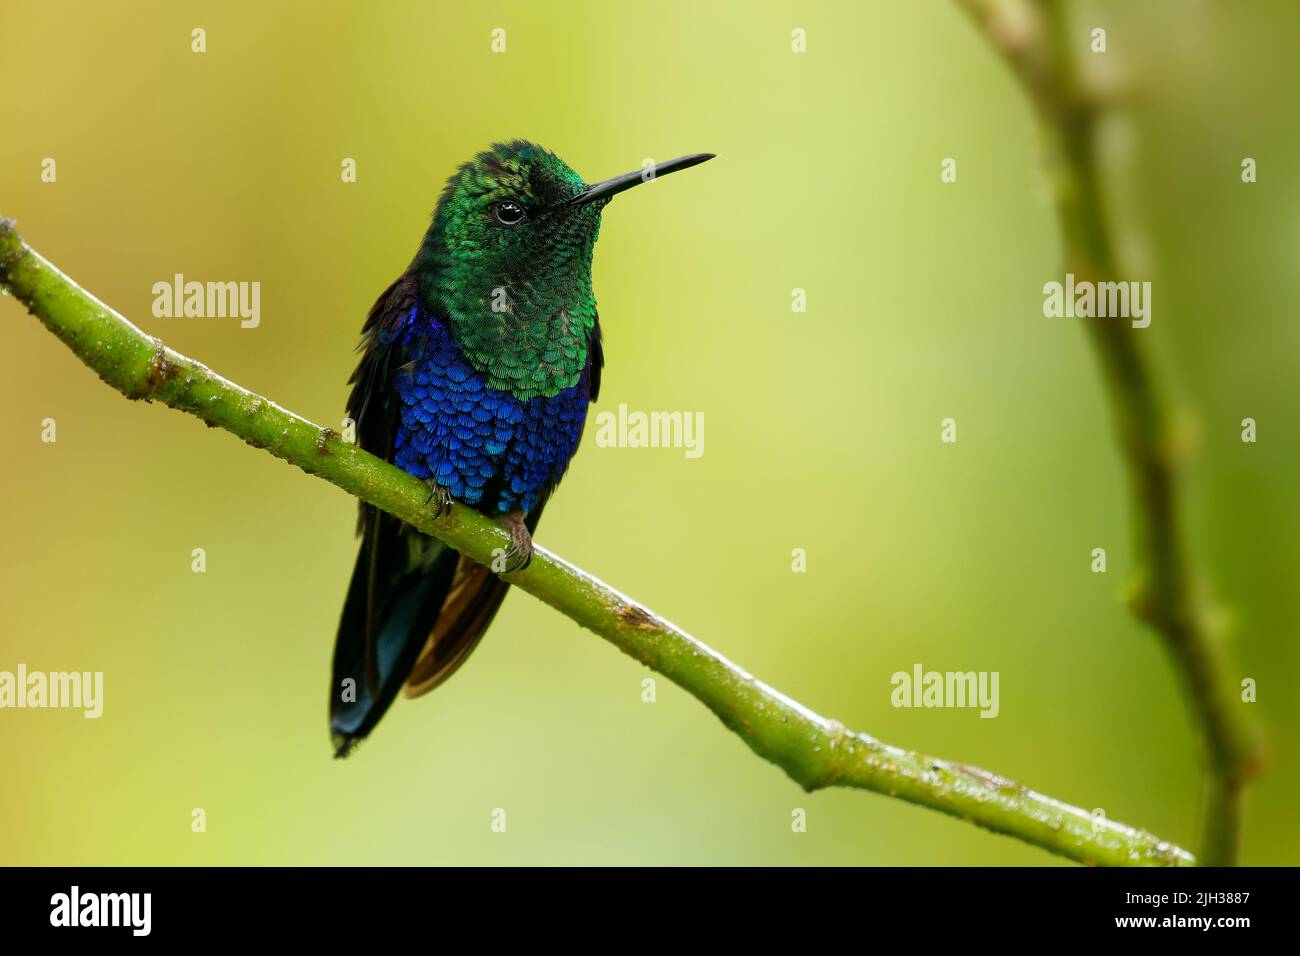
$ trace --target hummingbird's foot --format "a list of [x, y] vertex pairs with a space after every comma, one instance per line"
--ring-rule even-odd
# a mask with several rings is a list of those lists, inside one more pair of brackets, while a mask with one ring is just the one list
[[528, 566], [531, 561], [534, 550], [531, 535], [526, 525], [524, 513], [518, 509], [507, 513], [502, 521], [503, 526], [510, 532], [512, 543], [511, 547], [505, 554], [507, 572], [522, 570]]
[[453, 499], [449, 490], [428, 478], [426, 482], [430, 488], [430, 493], [425, 505], [436, 502], [435, 519], [442, 517], [450, 512]]

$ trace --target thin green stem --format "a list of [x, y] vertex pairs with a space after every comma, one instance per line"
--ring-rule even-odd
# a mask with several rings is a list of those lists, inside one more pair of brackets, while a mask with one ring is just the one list
[[[1194, 861], [1189, 853], [1144, 831], [1100, 818], [982, 770], [890, 746], [813, 712], [761, 682], [663, 618], [539, 546], [527, 570], [501, 575], [695, 696], [761, 756], [775, 764], [809, 792], [833, 785], [860, 788], [928, 807], [1084, 863], [1111, 865], [1187, 865]], [[0, 282], [109, 385], [131, 398], [162, 402], [224, 429], [390, 513], [486, 565], [510, 543], [508, 534], [485, 516], [457, 504], [445, 518], [433, 518], [426, 484], [316, 425], [232, 383], [197, 362], [170, 349], [94, 298], [23, 242], [10, 221], [0, 219]]]
[[[1128, 476], [1132, 530], [1138, 567], [1130, 602], [1133, 612], [1162, 636], [1184, 689], [1184, 694], [1205, 739], [1207, 784], [1200, 856], [1203, 865], [1230, 865], [1236, 860], [1241, 820], [1241, 790], [1259, 763], [1259, 740], [1240, 703], [1225, 653], [1196, 595], [1186, 546], [1178, 518], [1177, 441], [1163, 395], [1139, 338], [1143, 332], [1121, 322], [1092, 322], [1086, 328], [1100, 366]], [[1086, 89], [1076, 72], [1072, 51], [1088, 37], [1071, 34], [1064, 0], [959, 0], [1006, 58], [1032, 100], [1048, 140], [1047, 172], [1057, 206], [1065, 269], [1081, 281], [1098, 282], [1120, 278], [1097, 160], [1097, 121], [1105, 105], [1104, 98]]]

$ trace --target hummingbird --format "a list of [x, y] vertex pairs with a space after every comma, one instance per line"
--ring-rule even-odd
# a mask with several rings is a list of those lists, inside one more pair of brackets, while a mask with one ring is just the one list
[[[655, 178], [703, 163], [714, 154], [691, 154], [589, 185], [551, 150], [520, 140], [494, 145], [458, 168], [446, 184], [411, 265], [380, 294], [363, 325], [347, 408], [360, 446], [429, 484], [431, 509], [440, 517], [457, 501], [495, 518], [510, 533], [511, 545], [501, 558], [504, 571], [524, 568], [532, 557], [532, 536], [548, 499], [578, 448], [590, 403], [598, 397], [603, 363], [601, 333], [592, 283], [592, 261], [603, 209], [616, 195]], [[358, 521], [359, 550], [341, 616], [332, 662], [330, 729], [336, 757], [344, 757], [372, 731], [399, 692], [417, 698], [449, 679], [477, 646], [510, 587], [494, 573], [427, 534], [363, 502]]]

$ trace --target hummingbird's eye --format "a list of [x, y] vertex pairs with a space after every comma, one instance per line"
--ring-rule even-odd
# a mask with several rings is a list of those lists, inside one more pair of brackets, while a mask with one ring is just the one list
[[495, 204], [493, 210], [495, 217], [499, 223], [508, 226], [515, 226], [526, 219], [526, 213], [523, 207], [514, 201], [504, 200]]

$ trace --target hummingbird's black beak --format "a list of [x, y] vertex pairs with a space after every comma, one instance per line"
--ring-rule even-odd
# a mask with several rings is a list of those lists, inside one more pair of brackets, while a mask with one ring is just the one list
[[657, 164], [652, 167], [630, 172], [592, 185], [564, 204], [570, 206], [577, 206], [600, 200], [607, 200], [619, 193], [660, 176], [698, 165], [713, 158], [716, 154], [706, 153], [699, 153], [680, 157]]

